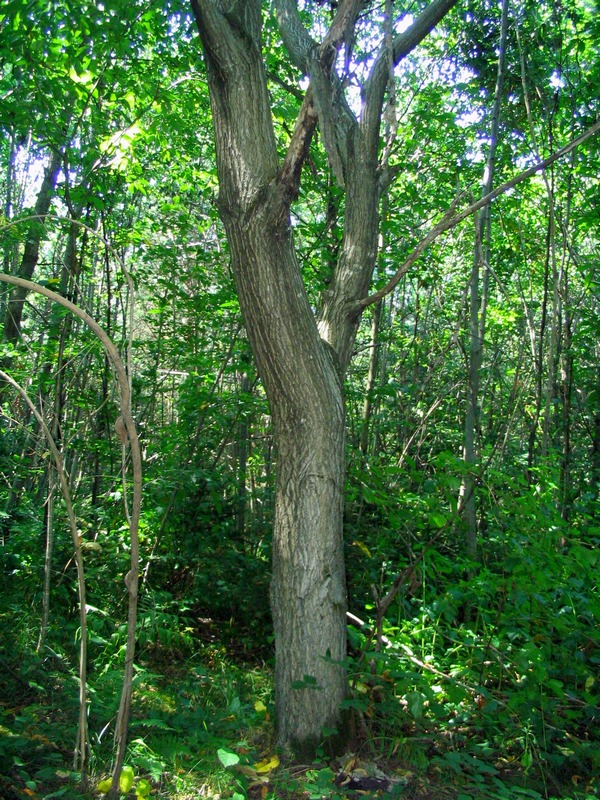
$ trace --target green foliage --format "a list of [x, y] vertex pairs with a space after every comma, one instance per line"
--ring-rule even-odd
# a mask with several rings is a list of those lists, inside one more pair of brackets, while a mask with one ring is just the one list
[[[483, 800], [596, 797], [598, 769], [600, 439], [597, 144], [593, 141], [492, 206], [491, 257], [476, 436], [478, 464], [466, 467], [463, 458], [469, 331], [466, 308], [475, 242], [468, 223], [430, 248], [383, 304], [373, 342], [371, 310], [365, 314], [346, 381], [348, 461], [345, 531], [349, 605], [367, 624], [349, 628], [349, 710], [357, 750], [391, 773], [414, 772], [414, 795]], [[122, 792], [182, 800], [197, 794], [255, 798], [344, 797], [334, 780], [340, 766], [324, 759], [298, 774], [287, 764], [260, 772], [273, 758], [269, 573], [276, 457], [269, 411], [246, 339], [217, 208], [218, 185], [207, 91], [188, 9], [179, 4], [26, 2], [10, 0], [0, 10], [0, 177], [2, 270], [18, 274], [28, 236], [41, 239], [35, 278], [88, 308], [128, 356], [136, 418], [144, 448], [144, 504], [140, 530], [142, 568], [131, 739]], [[48, 525], [53, 479], [46, 444], [22, 403], [2, 389], [0, 428], [0, 795], [10, 797], [85, 797], [71, 766], [77, 720], [79, 627], [73, 550], [63, 504], [54, 493], [53, 525]], [[110, 372], [98, 345], [79, 323], [36, 296], [27, 298], [20, 341], [2, 345], [2, 362], [37, 401], [65, 457], [87, 574], [90, 767], [92, 782], [105, 777], [123, 670], [129, 554], [119, 440], [113, 430], [118, 411]], [[382, 207], [382, 239], [373, 289], [384, 286], [432, 223], [463, 190], [477, 192], [489, 143], [490, 111], [496, 77], [500, 10], [496, 3], [474, 0], [457, 10], [397, 71], [394, 114], [388, 107], [390, 187]], [[525, 3], [512, 11], [496, 170], [502, 181], [576, 135], [598, 115], [599, 19], [588, 2]], [[292, 213], [298, 256], [310, 302], [318, 310], [340, 251], [346, 200], [316, 134]], [[275, 134], [283, 157], [302, 101], [301, 77], [281, 45], [275, 18], [264, 8], [264, 39]], [[383, 33], [375, 3], [362, 11], [348, 83], [354, 90]], [[30, 221], [44, 166], [57, 149], [63, 160], [49, 218]], [[461, 487], [475, 471], [478, 547], [476, 563], [466, 557]], [[41, 636], [46, 538], [53, 529], [48, 627]], [[316, 30], [330, 21], [329, 3], [302, 3], [302, 15]], [[400, 577], [398, 591], [383, 616], [379, 605]]]
[[[351, 705], [369, 720], [376, 750], [385, 750], [403, 729], [407, 738], [412, 730], [424, 732], [435, 740], [439, 767], [458, 773], [486, 770], [491, 758], [490, 774], [497, 774], [496, 762], [500, 752], [507, 763], [520, 763], [526, 774], [539, 775], [549, 781], [583, 773], [593, 775], [597, 769], [596, 678], [599, 640], [597, 630], [598, 598], [583, 589], [594, 584], [596, 537], [583, 530], [561, 546], [559, 517], [555, 517], [556, 531], [540, 537], [538, 516], [531, 531], [521, 503], [521, 517], [514, 511], [489, 550], [498, 556], [473, 572], [467, 563], [432, 549], [419, 567], [418, 586], [408, 582], [383, 627], [386, 646], [374, 652], [372, 637], [354, 631], [349, 639], [360, 655]], [[475, 759], [487, 752], [483, 767]]]

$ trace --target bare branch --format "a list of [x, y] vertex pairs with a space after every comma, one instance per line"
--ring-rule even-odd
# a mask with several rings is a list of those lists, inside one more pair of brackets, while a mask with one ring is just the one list
[[328, 48], [332, 50], [334, 54], [338, 51], [342, 44], [346, 44], [352, 37], [358, 16], [363, 5], [363, 0], [344, 0], [339, 5], [338, 10], [330, 28], [320, 48], [320, 56], [322, 60]]
[[[344, 177], [346, 157], [340, 123], [341, 115], [348, 112], [337, 93], [340, 84], [335, 71], [335, 62], [338, 50], [351, 39], [363, 0], [342, 0], [332, 24], [320, 45], [310, 36], [299, 15], [296, 0], [276, 0], [277, 19], [283, 42], [295, 65], [310, 77], [311, 81], [308, 94], [312, 108], [304, 105], [297, 123], [291, 152], [287, 154], [282, 175], [299, 175], [298, 168], [308, 152], [308, 146], [314, 130], [317, 116], [322, 138], [332, 169], [340, 185], [344, 185]], [[290, 164], [294, 164], [294, 169], [290, 171]]]
[[322, 43], [318, 44], [309, 34], [300, 17], [296, 0], [276, 0], [276, 14], [279, 28], [283, 42], [294, 64], [306, 74], [311, 74], [311, 62], [316, 54], [319, 64], [327, 70], [331, 69], [334, 63], [336, 54], [340, 47], [351, 38], [357, 18], [362, 6], [362, 0], [343, 0], [339, 4], [335, 17]]
[[446, 231], [455, 227], [466, 218], [487, 205], [496, 198], [508, 191], [569, 153], [578, 146], [600, 131], [600, 120], [577, 138], [544, 160], [535, 164], [495, 189], [457, 214], [453, 214], [456, 201], [449, 208], [442, 219], [417, 245], [387, 285], [380, 290], [360, 301], [351, 313], [358, 316], [364, 309], [380, 300], [394, 290], [402, 278], [413, 264], [434, 240]]
[[302, 166], [308, 154], [311, 139], [316, 127], [318, 116], [314, 105], [312, 89], [310, 87], [306, 94], [296, 122], [293, 134], [279, 174], [280, 183], [284, 186], [285, 192], [288, 202], [297, 198], [299, 188]]

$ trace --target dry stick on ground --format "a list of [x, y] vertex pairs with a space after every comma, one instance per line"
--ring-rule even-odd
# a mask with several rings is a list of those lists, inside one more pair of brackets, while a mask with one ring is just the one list
[[120, 772], [124, 761], [132, 694], [133, 668], [139, 575], [139, 522], [141, 506], [142, 483], [141, 452], [136, 428], [131, 411], [131, 397], [130, 384], [125, 366], [115, 345], [93, 317], [72, 302], [44, 286], [10, 275], [0, 274], [0, 281], [11, 284], [42, 295], [66, 308], [88, 325], [101, 342], [115, 370], [120, 396], [121, 421], [118, 434], [122, 442], [124, 434], [129, 442], [131, 457], [133, 481], [132, 501], [129, 524], [131, 545], [130, 562], [130, 569], [124, 579], [129, 595], [127, 637], [123, 686], [115, 733], [116, 752], [111, 793], [114, 797], [118, 792]]
[[62, 456], [45, 421], [25, 390], [9, 375], [0, 369], [0, 378], [17, 390], [35, 417], [43, 432], [53, 458], [67, 512], [70, 530], [72, 535], [77, 573], [79, 608], [81, 629], [79, 675], [79, 710], [78, 727], [74, 753], [73, 769], [81, 769], [83, 785], [87, 784], [87, 760], [88, 752], [87, 729], [87, 644], [85, 579], [83, 561], [75, 514], [70, 492], [68, 478]]

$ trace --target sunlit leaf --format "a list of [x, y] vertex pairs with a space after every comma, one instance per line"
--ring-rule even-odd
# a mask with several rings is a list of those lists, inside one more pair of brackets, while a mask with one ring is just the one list
[[124, 766], [122, 769], [119, 780], [119, 785], [120, 791], [126, 794], [131, 790], [134, 784], [134, 771], [132, 767], [128, 766]]
[[230, 767], [238, 764], [240, 760], [239, 756], [235, 753], [222, 749], [218, 749], [217, 754], [219, 760], [224, 767]]
[[112, 779], [108, 778], [98, 781], [97, 788], [101, 793], [106, 793], [110, 790], [112, 783]]
[[138, 798], [143, 798], [147, 797], [150, 793], [152, 788], [150, 782], [146, 779], [140, 779], [135, 787], [135, 793]]
[[252, 766], [258, 773], [267, 773], [279, 766], [280, 761], [278, 755], [274, 755], [270, 758], [266, 758]]

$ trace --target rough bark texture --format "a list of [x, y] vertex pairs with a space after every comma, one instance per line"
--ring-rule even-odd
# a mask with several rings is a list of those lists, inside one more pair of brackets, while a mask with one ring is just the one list
[[[360, 318], [359, 302], [366, 297], [376, 261], [380, 187], [379, 142], [382, 111], [388, 76], [386, 53], [379, 55], [365, 91], [364, 117], [358, 120], [345, 102], [335, 67], [337, 52], [350, 37], [362, 4], [357, 0], [340, 0], [332, 26], [321, 43], [314, 42], [302, 23], [295, 0], [278, 0], [275, 4], [282, 37], [292, 60], [311, 80], [288, 149], [280, 169], [261, 50], [261, 0], [191, 0], [204, 50], [214, 124], [220, 192], [218, 205], [226, 230], [241, 308], [252, 349], [271, 406], [277, 450], [277, 479], [273, 549], [272, 605], [276, 647], [276, 713], [279, 744], [309, 756], [326, 729], [341, 729], [341, 703], [348, 687], [342, 664], [346, 654], [346, 605], [342, 526], [344, 471], [344, 421], [343, 374], [349, 362]], [[346, 190], [344, 240], [329, 291], [323, 301], [319, 325], [311, 311], [294, 250], [288, 204], [296, 197], [302, 168], [317, 121], [333, 172]], [[416, 46], [457, 0], [434, 0], [406, 33], [395, 38], [393, 55], [396, 62]]]
[[272, 605], [276, 644], [276, 699], [279, 742], [300, 751], [314, 747], [324, 727], [333, 728], [339, 724], [340, 705], [347, 687], [341, 662], [345, 657], [345, 583], [342, 535], [342, 505], [344, 474], [344, 413], [341, 381], [328, 348], [321, 341], [300, 275], [291, 236], [285, 189], [278, 180], [278, 162], [260, 50], [260, 3], [230, 4], [226, 15], [212, 1], [193, 4], [205, 51], [214, 119], [220, 186], [220, 208], [230, 246], [233, 269], [247, 332], [270, 403], [278, 450], [278, 465], [273, 553]]

